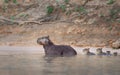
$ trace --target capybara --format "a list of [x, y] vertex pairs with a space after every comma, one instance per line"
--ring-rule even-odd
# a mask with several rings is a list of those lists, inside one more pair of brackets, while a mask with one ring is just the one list
[[45, 37], [41, 37], [37, 39], [37, 43], [41, 45], [43, 45], [44, 50], [45, 52], [45, 56], [73, 56], [77, 55], [77, 53], [71, 46], [67, 45], [56, 45], [50, 40], [49, 36], [43, 36]]

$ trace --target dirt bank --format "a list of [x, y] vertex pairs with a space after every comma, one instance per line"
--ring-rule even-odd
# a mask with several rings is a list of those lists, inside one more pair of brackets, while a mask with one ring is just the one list
[[51, 23], [40, 25], [35, 24], [33, 25], [30, 24], [21, 26], [12, 25], [10, 26], [6, 25], [4, 26], [0, 26], [0, 45], [8, 45], [12, 46], [17, 45], [28, 46], [32, 45], [31, 46], [37, 45], [36, 41], [38, 37], [45, 36], [45, 35], [49, 35], [52, 41], [57, 44], [65, 44], [77, 46], [94, 46], [101, 47], [108, 46], [110, 47], [112, 42], [113, 42], [119, 38], [120, 36], [120, 27], [119, 23], [117, 26], [117, 24], [111, 29], [109, 26], [105, 25], [95, 25], [97, 26], [89, 25], [85, 25], [68, 23], [56, 22], [51, 22]]
[[[57, 3], [56, 0], [30, 0], [27, 4], [23, 2], [19, 2], [16, 4], [10, 1], [8, 3], [4, 3], [0, 5], [0, 45], [3, 46], [7, 45], [8, 46], [37, 46], [36, 42], [37, 38], [42, 36], [49, 35], [52, 41], [57, 44], [65, 44], [69, 45], [82, 47], [83, 46], [102, 47], [111, 47], [111, 44], [115, 41], [120, 38], [120, 12], [119, 8], [120, 8], [119, 4], [120, 4], [119, 0], [113, 1], [115, 2], [110, 2], [111, 0], [106, 1], [106, 0], [99, 1], [97, 0], [86, 0], [87, 2], [80, 0], [67, 0], [70, 2], [64, 2], [64, 0], [59, 0]], [[54, 9], [54, 11], [48, 15], [47, 11], [52, 11], [49, 9], [47, 9], [47, 5], [48, 7], [52, 6]], [[65, 11], [61, 10], [65, 9]]]

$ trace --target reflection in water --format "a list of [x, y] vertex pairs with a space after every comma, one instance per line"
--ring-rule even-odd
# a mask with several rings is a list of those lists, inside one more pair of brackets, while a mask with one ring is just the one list
[[47, 57], [45, 56], [43, 57], [44, 59], [47, 63], [52, 63], [52, 60], [53, 62], [55, 58], [58, 58], [56, 57]]
[[37, 55], [24, 55], [20, 54], [22, 55], [10, 55], [0, 56], [0, 75], [74, 75], [72, 74], [77, 75], [120, 75], [120, 60], [120, 56], [115, 56], [117, 57], [111, 56], [90, 56], [78, 55], [74, 57], [42, 57], [44, 56], [43, 54]]

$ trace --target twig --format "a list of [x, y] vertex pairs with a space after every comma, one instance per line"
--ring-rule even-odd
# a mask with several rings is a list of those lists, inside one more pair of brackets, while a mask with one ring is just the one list
[[6, 18], [2, 16], [0, 16], [0, 20], [7, 22], [13, 23], [16, 24], [21, 25], [25, 23], [33, 23], [41, 25], [43, 23], [36, 21], [23, 21], [13, 20]]

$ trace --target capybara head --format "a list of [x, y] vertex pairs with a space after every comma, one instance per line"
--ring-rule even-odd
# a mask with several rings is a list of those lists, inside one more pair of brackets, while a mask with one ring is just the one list
[[111, 54], [111, 51], [106, 51], [107, 54]]
[[88, 54], [89, 52], [89, 48], [85, 48], [84, 50], [83, 48], [83, 52], [84, 54]]
[[116, 56], [119, 54], [116, 52], [114, 52], [113, 55]]
[[41, 37], [37, 39], [37, 43], [41, 45], [48, 45], [50, 40], [49, 41], [49, 36], [43, 36], [45, 37]]
[[101, 54], [102, 52], [102, 48], [97, 48], [96, 51], [97, 54]]

